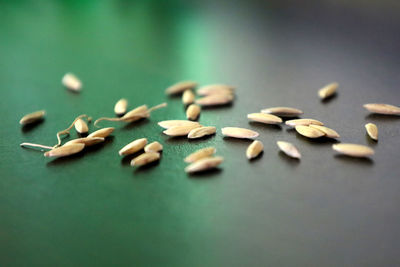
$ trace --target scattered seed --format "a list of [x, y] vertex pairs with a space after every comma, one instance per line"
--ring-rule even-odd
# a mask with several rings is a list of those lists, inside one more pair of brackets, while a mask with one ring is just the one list
[[289, 120], [284, 123], [289, 126], [294, 127], [298, 125], [301, 125], [308, 126], [312, 124], [315, 125], [324, 125], [323, 123], [317, 120], [313, 119], [296, 119], [292, 120]]
[[68, 73], [64, 75], [62, 79], [62, 84], [68, 89], [74, 91], [80, 91], [82, 87], [82, 83], [81, 82], [75, 75], [71, 73]]
[[132, 160], [130, 164], [132, 166], [137, 166], [139, 167], [150, 163], [156, 161], [160, 159], [160, 153], [156, 152], [146, 152], [138, 156], [133, 159]]
[[137, 139], [123, 147], [119, 152], [120, 157], [121, 156], [124, 156], [135, 153], [139, 151], [144, 148], [147, 143], [147, 139], [145, 138], [140, 138], [142, 139]]
[[208, 170], [213, 169], [223, 162], [223, 158], [218, 156], [219, 157], [211, 157], [203, 158], [190, 164], [190, 165], [185, 168], [185, 172], [190, 173], [192, 173], [204, 171]]
[[127, 111], [128, 101], [125, 99], [123, 98], [118, 101], [117, 102], [114, 107], [114, 111], [116, 115], [120, 116], [124, 115]]
[[193, 103], [195, 99], [195, 95], [191, 89], [187, 89], [189, 90], [185, 90], [182, 96], [182, 101], [184, 105], [188, 105]]
[[295, 117], [300, 115], [303, 114], [303, 111], [299, 109], [288, 107], [273, 107], [269, 108], [263, 109], [261, 111], [262, 113], [271, 114], [282, 117]]
[[191, 139], [199, 138], [203, 137], [207, 135], [211, 135], [216, 133], [216, 127], [210, 126], [204, 126], [202, 127], [196, 128], [192, 130], [188, 133], [188, 138]]
[[243, 128], [233, 127], [225, 127], [221, 129], [223, 135], [231, 137], [238, 138], [250, 139], [255, 138], [259, 136], [259, 133], [252, 130], [247, 129]]
[[328, 98], [334, 95], [336, 92], [339, 85], [339, 84], [335, 82], [327, 85], [320, 89], [318, 92], [319, 97], [323, 100]]
[[85, 134], [88, 133], [88, 126], [85, 121], [83, 121], [80, 117], [75, 123], [74, 125], [77, 132], [81, 134]]
[[372, 123], [369, 123], [365, 125], [366, 130], [370, 138], [376, 141], [378, 140], [378, 129], [376, 125]]
[[45, 111], [43, 110], [39, 111], [37, 111], [26, 115], [21, 118], [19, 122], [21, 125], [25, 125], [33, 123], [39, 121], [43, 119], [45, 115]]
[[44, 153], [44, 156], [47, 157], [62, 157], [67, 156], [78, 153], [78, 152], [82, 151], [85, 146], [85, 144], [81, 143], [76, 143], [74, 144], [64, 145], [60, 147], [58, 147]]
[[114, 130], [116, 128], [112, 127], [107, 127], [109, 128], [103, 128], [96, 131], [88, 135], [87, 137], [101, 137], [105, 138], [109, 136]]
[[339, 138], [340, 136], [336, 131], [330, 128], [324, 126], [318, 125], [314, 125], [312, 124], [308, 126], [310, 127], [319, 130], [323, 132], [324, 132], [325, 136], [331, 138]]
[[209, 157], [214, 154], [215, 154], [216, 150], [216, 148], [212, 147], [205, 147], [207, 148], [200, 149], [189, 155], [184, 159], [185, 162], [190, 163], [197, 161], [203, 158]]
[[178, 126], [195, 126], [199, 127], [201, 126], [200, 123], [192, 121], [186, 120], [168, 120], [159, 122], [158, 121], [158, 125], [163, 128], [166, 129], [167, 129]]
[[247, 118], [251, 120], [252, 121], [254, 121], [267, 124], [277, 124], [282, 123], [282, 119], [277, 116], [271, 114], [257, 113], [252, 113], [247, 115]]
[[163, 146], [158, 142], [156, 141], [154, 142], [153, 142], [149, 144], [148, 144], [144, 147], [144, 151], [147, 152], [159, 152], [163, 150]]
[[254, 140], [248, 147], [246, 153], [246, 155], [248, 159], [252, 159], [256, 157], [263, 151], [264, 147], [262, 142], [257, 140]]
[[196, 87], [197, 86], [197, 82], [191, 81], [181, 81], [167, 88], [166, 91], [165, 91], [167, 95], [172, 95], [181, 93], [188, 89], [192, 89]]
[[197, 90], [197, 94], [202, 96], [214, 94], [232, 94], [234, 90], [234, 87], [232, 86], [227, 85], [223, 84], [210, 84], [212, 85], [207, 85], [202, 87]]
[[76, 121], [82, 118], [87, 117], [87, 118], [89, 117], [85, 114], [82, 114], [75, 118], [74, 120], [69, 127], [61, 131], [57, 132], [57, 138], [58, 142], [57, 145], [54, 146], [57, 147], [61, 145], [61, 135], [67, 135], [71, 132], [70, 131], [74, 126]]
[[369, 111], [373, 113], [388, 115], [400, 115], [400, 107], [395, 106], [393, 105], [378, 103], [371, 103], [367, 104], [364, 104], [363, 107], [367, 109]]
[[212, 94], [207, 96], [206, 96], [196, 100], [195, 103], [204, 106], [212, 106], [223, 105], [231, 103], [233, 101], [234, 97], [232, 94]]
[[302, 125], [298, 125], [296, 126], [295, 127], [296, 131], [300, 134], [306, 137], [311, 138], [318, 138], [326, 135], [325, 134], [323, 131], [314, 128], [307, 126]]
[[72, 144], [81, 143], [85, 145], [86, 146], [91, 146], [102, 142], [106, 139], [102, 137], [85, 137], [83, 138], [79, 138], [71, 140], [65, 143], [64, 146]]
[[297, 148], [292, 144], [288, 142], [282, 141], [277, 141], [277, 144], [281, 151], [282, 151], [287, 155], [293, 158], [301, 159], [301, 155]]
[[336, 144], [332, 145], [333, 150], [334, 150], [342, 154], [343, 154], [354, 157], [365, 157], [370, 156], [374, 154], [374, 150], [369, 147], [363, 145], [353, 144], [348, 144], [343, 143], [339, 144]]
[[201, 111], [201, 107], [195, 104], [191, 104], [187, 109], [186, 111], [186, 115], [187, 119], [192, 120], [196, 120], [198, 118]]
[[168, 130], [163, 131], [163, 133], [169, 136], [174, 136], [172, 137], [180, 136], [184, 136], [188, 135], [191, 130], [201, 127], [200, 125], [188, 125], [186, 126], [176, 126], [166, 129]]

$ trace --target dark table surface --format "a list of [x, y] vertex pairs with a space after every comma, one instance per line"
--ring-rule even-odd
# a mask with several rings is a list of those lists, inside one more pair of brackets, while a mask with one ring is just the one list
[[[400, 170], [399, 149], [400, 117], [369, 115], [362, 107], [363, 103], [378, 102], [400, 105], [400, 21], [398, 4], [388, 1], [378, 4], [366, 1], [312, 2], [297, 5], [289, 2], [232, 1], [228, 3], [172, 1], [50, 1], [39, 4], [33, 1], [0, 1], [0, 94], [2, 122], [0, 129], [0, 262], [2, 266], [108, 266], [113, 265], [162, 266], [399, 266], [400, 227]], [[113, 105], [121, 96], [129, 99], [130, 107], [168, 102], [168, 108], [154, 112], [150, 119], [133, 124], [105, 122], [100, 125], [117, 127], [112, 137], [101, 145], [69, 158], [47, 159], [38, 151], [20, 148], [19, 143], [26, 141], [51, 145], [55, 143], [55, 133], [64, 128], [79, 114], [85, 113], [94, 117], [113, 116]], [[216, 136], [196, 141], [168, 138], [156, 122], [168, 119], [185, 119], [184, 110], [179, 98], [167, 98], [163, 90], [172, 83], [191, 78], [202, 84], [225, 83], [237, 86], [237, 98], [232, 106], [203, 110], [199, 122], [219, 128]], [[370, 145], [377, 153], [370, 159], [356, 159], [338, 156], [331, 148], [332, 141], [313, 141], [300, 136], [286, 127], [272, 127], [249, 123], [245, 114], [272, 106], [294, 106], [304, 110], [304, 116], [318, 119], [341, 134], [340, 141]], [[160, 142], [165, 146], [160, 163], [150, 168], [134, 169], [117, 154], [118, 150], [130, 141], [143, 137]], [[199, 176], [185, 175], [183, 158], [193, 150], [214, 145], [225, 161], [219, 170]], [[259, 131], [265, 150], [261, 158], [250, 163], [244, 156], [249, 141], [224, 139], [219, 131], [222, 126], [241, 126]], [[81, 94], [70, 93], [61, 86], [61, 77], [68, 71], [76, 73], [85, 84]], [[48, 111], [45, 121], [33, 127], [21, 128], [18, 122], [22, 115], [40, 109]], [[278, 151], [276, 140], [286, 140], [296, 145], [304, 156], [300, 161], [291, 160]], [[332, 81], [340, 82], [339, 95], [327, 102], [318, 100], [317, 89]], [[363, 125], [372, 121], [380, 128], [379, 143], [369, 141]], [[77, 138], [73, 131], [69, 138]]]

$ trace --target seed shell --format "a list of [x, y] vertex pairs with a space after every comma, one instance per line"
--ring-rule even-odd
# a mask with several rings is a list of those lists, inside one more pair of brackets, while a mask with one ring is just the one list
[[162, 132], [165, 134], [169, 136], [175, 137], [178, 136], [184, 136], [188, 135], [190, 131], [196, 128], [198, 128], [201, 126], [199, 125], [190, 125], [186, 126], [175, 126], [168, 129]]
[[87, 137], [101, 137], [105, 138], [109, 136], [114, 130], [116, 128], [112, 127], [107, 127], [109, 128], [103, 128], [96, 131], [88, 135]]
[[80, 118], [75, 122], [74, 126], [77, 132], [81, 134], [85, 134], [88, 133], [88, 126], [85, 121]]
[[246, 152], [246, 156], [248, 159], [252, 159], [255, 158], [263, 151], [264, 147], [262, 142], [257, 140], [255, 140], [249, 145]]
[[81, 143], [85, 145], [86, 146], [91, 146], [102, 142], [106, 139], [102, 137], [82, 137], [84, 138], [79, 138], [71, 140], [65, 143], [64, 146], [72, 144]]
[[181, 93], [185, 91], [186, 90], [195, 88], [197, 86], [197, 82], [191, 81], [181, 81], [167, 88], [165, 91], [167, 95], [172, 95]]
[[181, 126], [195, 126], [199, 127], [201, 126], [200, 123], [192, 121], [186, 120], [168, 120], [164, 121], [158, 122], [158, 125], [163, 128], [166, 129], [168, 129], [172, 127]]
[[39, 121], [43, 119], [45, 115], [45, 111], [44, 110], [40, 110], [26, 115], [21, 118], [19, 122], [21, 125], [25, 125], [33, 123]]
[[381, 114], [386, 115], [400, 115], [400, 107], [395, 106], [393, 105], [378, 103], [371, 103], [367, 104], [364, 104], [363, 107], [369, 111], [373, 113]]
[[75, 75], [71, 73], [68, 73], [64, 75], [62, 79], [62, 83], [67, 89], [78, 92], [79, 91], [80, 91], [82, 87], [82, 83], [81, 82]]
[[125, 146], [119, 151], [119, 155], [122, 156], [123, 156], [135, 153], [139, 151], [145, 147], [147, 143], [147, 139], [146, 138], [142, 138], [133, 141]]
[[308, 126], [310, 127], [319, 130], [323, 132], [324, 132], [325, 136], [331, 138], [339, 138], [340, 136], [336, 131], [330, 128], [324, 126], [318, 125], [314, 125], [312, 124]]
[[252, 113], [247, 115], [247, 118], [252, 121], [268, 124], [277, 124], [282, 123], [282, 119], [277, 116], [271, 114], [257, 113]]
[[333, 150], [334, 150], [342, 154], [343, 154], [354, 157], [365, 157], [370, 156], [374, 154], [374, 150], [371, 148], [363, 145], [353, 144], [348, 144], [343, 143], [339, 144], [336, 144], [332, 145]]
[[289, 120], [284, 123], [289, 126], [294, 127], [298, 125], [301, 125], [308, 126], [312, 124], [315, 125], [324, 125], [323, 123], [317, 120], [313, 119], [296, 119], [292, 120]]
[[326, 135], [325, 134], [323, 131], [314, 128], [307, 126], [302, 125], [298, 125], [296, 126], [295, 127], [296, 131], [300, 134], [306, 137], [311, 138], [318, 138]]
[[327, 85], [320, 89], [318, 92], [319, 97], [323, 100], [324, 99], [326, 99], [334, 95], [336, 92], [339, 85], [339, 84], [335, 82]]
[[156, 152], [146, 152], [132, 159], [130, 165], [133, 166], [137, 166], [139, 167], [150, 163], [156, 161], [160, 159], [160, 153]]
[[144, 151], [147, 152], [159, 152], [163, 150], [163, 146], [158, 142], [156, 141], [154, 142], [153, 142], [149, 144], [148, 144], [144, 147]]
[[115, 104], [114, 109], [115, 114], [119, 116], [124, 115], [127, 111], [128, 102], [127, 99], [122, 98]]
[[271, 114], [282, 117], [295, 117], [300, 115], [304, 113], [303, 112], [302, 110], [290, 107], [273, 107], [269, 108], [263, 109], [262, 108], [261, 113]]
[[206, 96], [196, 100], [195, 103], [200, 105], [203, 106], [215, 106], [228, 104], [232, 102], [234, 98], [235, 97], [231, 94], [213, 94]]
[[292, 144], [288, 142], [282, 141], [277, 141], [277, 144], [281, 151], [285, 153], [287, 155], [293, 158], [301, 159], [301, 155], [297, 148]]
[[255, 131], [243, 128], [235, 127], [225, 127], [221, 129], [223, 135], [226, 136], [230, 137], [239, 138], [250, 139], [255, 138], [259, 136], [259, 133]]
[[193, 103], [195, 99], [195, 95], [191, 89], [187, 89], [189, 90], [185, 90], [182, 96], [182, 101], [184, 105], [188, 105]]
[[216, 127], [210, 126], [201, 126], [203, 127], [196, 128], [192, 130], [188, 133], [188, 138], [191, 139], [199, 138], [203, 137], [207, 135], [211, 135], [216, 133]]
[[201, 107], [195, 104], [191, 104], [187, 109], [186, 111], [186, 115], [187, 119], [192, 120], [196, 120], [199, 116], [201, 111]]
[[378, 129], [376, 125], [372, 123], [369, 123], [365, 125], [366, 130], [370, 138], [376, 141], [378, 140]]
[[81, 143], [76, 143], [74, 144], [64, 145], [60, 147], [58, 147], [44, 153], [44, 156], [47, 157], [62, 157], [67, 156], [78, 153], [78, 152], [82, 151], [85, 146], [85, 144]]
[[214, 154], [215, 154], [216, 150], [216, 148], [214, 147], [205, 147], [207, 148], [200, 149], [189, 155], [184, 159], [185, 162], [190, 163], [197, 161], [203, 158], [209, 157]]
[[188, 173], [194, 173], [208, 170], [213, 169], [223, 162], [224, 159], [223, 158], [218, 156], [219, 157], [209, 157], [201, 159], [192, 163], [184, 169]]

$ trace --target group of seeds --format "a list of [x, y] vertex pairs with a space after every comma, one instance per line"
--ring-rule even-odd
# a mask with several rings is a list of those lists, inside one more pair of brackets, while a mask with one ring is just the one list
[[[159, 126], [165, 129], [163, 133], [171, 137], [186, 136], [190, 139], [200, 138], [215, 134], [217, 130], [215, 126], [204, 126], [197, 122], [201, 111], [201, 106], [216, 106], [230, 104], [234, 99], [234, 87], [222, 84], [214, 84], [201, 87], [194, 92], [198, 84], [192, 81], [183, 81], [166, 88], [166, 95], [182, 95], [182, 102], [185, 106], [187, 120], [169, 120], [157, 122]], [[114, 131], [113, 127], [103, 128], [89, 134], [88, 122], [92, 121], [90, 117], [84, 114], [77, 117], [67, 129], [57, 132], [58, 144], [50, 146], [28, 143], [21, 143], [22, 147], [35, 147], [48, 150], [43, 154], [47, 157], [62, 157], [72, 155], [82, 151], [85, 147], [101, 143]], [[131, 142], [119, 150], [119, 156], [131, 155], [141, 152], [131, 160], [131, 166], [142, 166], [159, 160], [163, 146], [157, 141], [148, 144], [147, 138], [141, 138]], [[117, 117], [101, 117], [94, 122], [95, 127], [101, 121], [119, 121], [130, 123], [150, 117], [151, 112], [168, 105], [164, 103], [148, 108], [145, 104], [128, 111], [128, 101], [122, 98], [114, 105], [114, 112]], [[286, 120], [284, 124], [295, 129], [299, 134], [308, 138], [340, 138], [339, 134], [334, 130], [325, 126], [320, 120], [308, 118]], [[188, 173], [200, 172], [214, 168], [223, 163], [223, 158], [219, 156], [214, 156], [216, 150], [213, 146], [198, 150], [186, 157], [184, 161], [190, 164], [184, 169]], [[302, 110], [291, 107], [271, 107], [263, 109], [258, 113], [251, 113], [246, 116], [250, 121], [274, 125], [283, 123], [283, 118], [289, 118], [298, 117], [303, 114]], [[366, 157], [374, 154], [374, 149], [363, 145], [339, 143], [332, 146], [333, 150], [352, 157]], [[220, 130], [224, 136], [232, 138], [253, 139], [258, 137], [259, 133], [249, 129], [238, 127], [224, 127]], [[400, 107], [386, 104], [371, 103], [364, 105], [364, 108], [373, 113], [388, 115], [400, 115]], [[82, 87], [82, 83], [74, 74], [68, 73], [62, 78], [62, 83], [67, 89], [79, 92]], [[293, 144], [283, 141], [277, 141], [278, 148], [291, 158], [301, 159], [301, 154]], [[246, 151], [246, 157], [250, 160], [259, 156], [265, 150], [262, 141], [254, 140], [248, 147]], [[45, 111], [41, 110], [26, 115], [20, 119], [20, 125], [28, 125], [44, 119]], [[318, 94], [322, 101], [335, 95], [338, 87], [338, 83], [331, 83], [319, 90]], [[378, 127], [372, 123], [368, 123], [364, 126], [370, 138], [376, 141], [378, 140]], [[73, 139], [62, 145], [61, 136], [68, 135], [73, 126], [78, 134], [88, 136]], [[196, 93], [201, 98], [196, 99]]]

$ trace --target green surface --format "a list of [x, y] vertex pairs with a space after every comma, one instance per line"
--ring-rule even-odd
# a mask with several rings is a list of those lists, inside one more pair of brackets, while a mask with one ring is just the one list
[[[384, 102], [399, 105], [400, 66], [397, 9], [377, 8], [365, 12], [346, 6], [315, 5], [309, 8], [289, 8], [276, 4], [236, 2], [230, 4], [145, 1], [48, 1], [38, 5], [28, 1], [0, 1], [0, 91], [2, 122], [0, 129], [0, 265], [5, 266], [296, 266], [393, 266], [399, 264], [398, 250], [400, 243], [398, 204], [400, 200], [399, 138], [400, 121], [398, 117], [369, 116], [361, 105], [367, 102]], [[56, 142], [55, 133], [70, 124], [77, 115], [85, 113], [94, 117], [113, 116], [113, 106], [120, 97], [128, 98], [131, 108], [143, 104], [154, 105], [167, 101], [168, 108], [154, 112], [150, 119], [133, 124], [102, 122], [102, 126], [116, 126], [115, 133], [102, 145], [91, 148], [74, 157], [53, 160], [44, 157], [40, 152], [18, 147], [24, 141], [51, 145]], [[204, 84], [225, 83], [237, 86], [237, 98], [233, 106], [202, 111], [201, 124], [218, 126], [217, 136], [197, 141], [168, 138], [156, 123], [161, 120], [186, 118], [179, 98], [166, 98], [164, 88], [183, 79], [192, 79]], [[341, 133], [341, 141], [371, 145], [377, 154], [369, 160], [338, 157], [331, 149], [331, 141], [310, 141], [283, 127], [271, 127], [248, 123], [246, 114], [268, 106], [293, 106], [303, 109], [306, 117], [317, 118]], [[118, 155], [118, 150], [130, 141], [143, 137], [163, 143], [164, 150], [160, 164], [144, 169], [134, 169]], [[196, 149], [212, 145], [217, 147], [218, 154], [226, 158], [220, 170], [199, 176], [186, 176], [182, 159]], [[240, 126], [258, 130], [265, 147], [264, 155], [256, 161], [248, 162], [244, 156], [248, 141], [224, 139], [219, 131], [222, 126]], [[60, 83], [62, 76], [70, 70], [83, 80], [83, 91], [78, 95], [65, 90]], [[48, 111], [45, 122], [22, 130], [18, 122], [24, 114], [41, 109]], [[326, 103], [319, 102], [316, 90], [330, 81], [338, 81], [341, 86], [337, 97]], [[293, 142], [304, 155], [300, 162], [289, 159], [277, 151], [276, 140]], [[381, 139], [377, 144], [366, 138], [364, 125], [372, 121], [379, 126]]]

